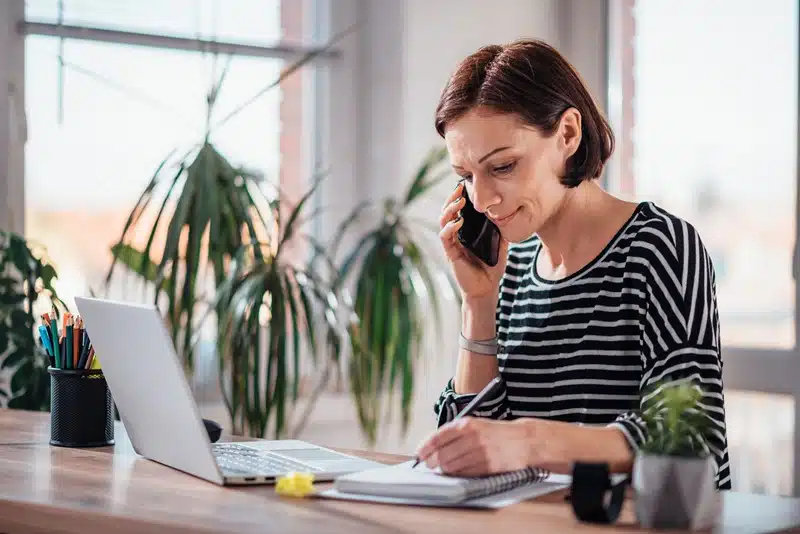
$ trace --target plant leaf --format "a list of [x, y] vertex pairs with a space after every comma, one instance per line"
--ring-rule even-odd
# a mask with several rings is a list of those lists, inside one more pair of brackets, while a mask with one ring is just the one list
[[[140, 196], [129, 215], [123, 228], [118, 244], [122, 244], [131, 228], [138, 222], [142, 214], [146, 209], [152, 199], [152, 194], [158, 183], [161, 172], [175, 152], [174, 148], [158, 165], [143, 193]], [[115, 256], [106, 275], [106, 285], [110, 282], [116, 262]]]
[[330, 257], [335, 259], [337, 257], [339, 248], [352, 225], [359, 221], [367, 210], [374, 207], [374, 202], [368, 201], [363, 201], [356, 206], [337, 228], [334, 234], [334, 239], [329, 252]]
[[312, 186], [303, 196], [290, 213], [283, 230], [283, 234], [279, 242], [275, 255], [279, 256], [284, 245], [293, 235], [294, 227], [305, 204], [311, 197], [321, 183], [321, 179], [316, 179]]
[[434, 185], [444, 177], [444, 174], [436, 179], [429, 179], [429, 173], [447, 157], [447, 149], [443, 147], [431, 149], [418, 169], [415, 176], [410, 185], [404, 199], [403, 206], [406, 207], [412, 203]]
[[[116, 260], [124, 265], [132, 271], [144, 278], [148, 282], [155, 283], [159, 276], [158, 274], [159, 268], [157, 264], [148, 258], [144, 256], [144, 253], [136, 249], [132, 245], [120, 243], [118, 243], [112, 246], [111, 251]], [[162, 280], [162, 288], [166, 287], [166, 283]]]
[[291, 334], [290, 338], [293, 352], [293, 370], [294, 378], [292, 386], [292, 398], [293, 402], [298, 402], [299, 386], [301, 376], [300, 363], [300, 330], [298, 322], [298, 308], [295, 300], [297, 297], [293, 289], [289, 273], [287, 272], [283, 274], [284, 292], [289, 310], [289, 316], [291, 328]]
[[5, 357], [0, 365], [0, 369], [12, 369], [24, 361], [27, 355], [26, 353], [18, 349]]

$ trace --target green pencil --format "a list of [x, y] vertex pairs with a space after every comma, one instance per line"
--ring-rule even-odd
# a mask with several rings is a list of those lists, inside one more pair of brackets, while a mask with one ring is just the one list
[[50, 325], [52, 333], [54, 356], [56, 368], [62, 368], [62, 361], [60, 352], [59, 341], [59, 335], [56, 312], [54, 307], [53, 307], [51, 316], [50, 321]]

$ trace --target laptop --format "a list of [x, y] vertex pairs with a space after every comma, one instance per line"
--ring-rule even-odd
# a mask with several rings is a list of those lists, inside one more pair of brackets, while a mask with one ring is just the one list
[[382, 464], [342, 453], [300, 440], [265, 440], [219, 443], [211, 442], [164, 321], [155, 305], [138, 304], [82, 297], [76, 297], [76, 306], [97, 354], [107, 382], [123, 423], [136, 453], [156, 462], [220, 485], [269, 484], [288, 472], [312, 472], [315, 480], [330, 481], [341, 475], [381, 466]]

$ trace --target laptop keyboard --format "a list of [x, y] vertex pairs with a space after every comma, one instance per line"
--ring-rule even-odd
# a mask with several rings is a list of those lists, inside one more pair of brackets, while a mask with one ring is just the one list
[[271, 475], [296, 471], [321, 471], [321, 469], [262, 451], [234, 443], [221, 443], [212, 445], [212, 449], [219, 466], [223, 471], [235, 474], [256, 475]]

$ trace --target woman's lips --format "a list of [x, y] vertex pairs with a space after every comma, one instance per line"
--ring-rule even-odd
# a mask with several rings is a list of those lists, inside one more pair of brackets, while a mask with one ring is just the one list
[[509, 223], [519, 211], [519, 208], [509, 215], [501, 218], [491, 218], [493, 223], [498, 226], [503, 226]]

